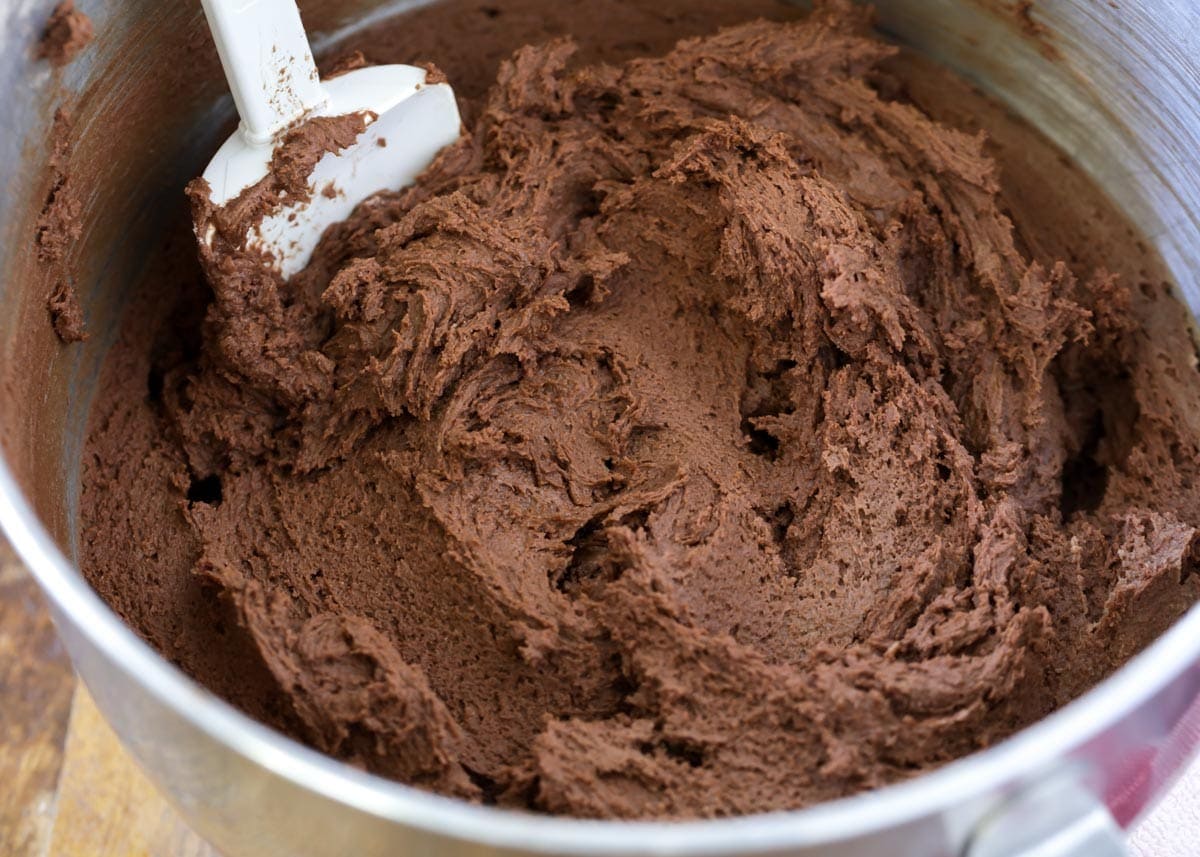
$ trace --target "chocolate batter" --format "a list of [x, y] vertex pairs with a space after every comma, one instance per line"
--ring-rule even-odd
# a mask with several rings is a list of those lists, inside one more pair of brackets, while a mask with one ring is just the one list
[[85, 459], [82, 562], [93, 584], [149, 640], [200, 680], [255, 715], [350, 763], [444, 794], [555, 813], [609, 818], [719, 816], [797, 807], [908, 777], [995, 742], [1081, 693], [1161, 632], [1200, 595], [1200, 376], [1185, 317], [1144, 248], [1099, 194], [1042, 139], [964, 85], [870, 37], [865, 13], [831, 2], [801, 22], [775, 3], [450, 1], [362, 38], [368, 60], [437, 62], [462, 96], [469, 131], [412, 189], [373, 200], [328, 234], [311, 267], [287, 284], [228, 243], [206, 258], [211, 292], [191, 272], [151, 277], [106, 365]]

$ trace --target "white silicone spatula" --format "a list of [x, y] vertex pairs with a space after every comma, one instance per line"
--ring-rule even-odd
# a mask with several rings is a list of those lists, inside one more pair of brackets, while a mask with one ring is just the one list
[[[460, 133], [460, 118], [452, 89], [447, 83], [427, 84], [425, 69], [403, 65], [375, 66], [352, 71], [324, 82], [320, 81], [295, 0], [201, 0], [242, 122], [237, 132], [227, 140], [204, 172], [214, 204], [220, 207], [266, 176], [276, 144], [286, 130], [306, 118], [360, 113], [369, 121], [366, 130], [350, 148], [323, 156], [309, 179], [311, 199], [284, 204], [253, 227], [246, 244], [266, 252], [286, 278], [305, 267], [326, 227], [347, 218], [357, 204], [374, 193], [409, 185], [442, 148], [455, 141]], [[214, 234], [212, 226], [201, 239], [210, 243]]]

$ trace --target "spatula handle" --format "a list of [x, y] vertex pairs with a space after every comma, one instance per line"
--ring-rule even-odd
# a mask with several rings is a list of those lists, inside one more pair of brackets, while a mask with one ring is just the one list
[[295, 0], [201, 0], [243, 125], [241, 131], [252, 144], [267, 144], [282, 130], [310, 111], [323, 105], [326, 100]]

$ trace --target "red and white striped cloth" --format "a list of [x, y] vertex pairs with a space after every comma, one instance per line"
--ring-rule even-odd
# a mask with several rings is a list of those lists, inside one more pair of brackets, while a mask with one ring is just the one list
[[1200, 853], [1200, 759], [1196, 759], [1162, 800], [1133, 830], [1130, 837], [1130, 851], [1133, 857], [1197, 857]]

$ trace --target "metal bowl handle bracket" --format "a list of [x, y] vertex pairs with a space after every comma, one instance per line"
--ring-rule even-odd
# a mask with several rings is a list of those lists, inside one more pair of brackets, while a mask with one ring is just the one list
[[1128, 857], [1124, 833], [1104, 804], [1073, 776], [1044, 782], [1016, 794], [983, 820], [970, 838], [963, 857]]

